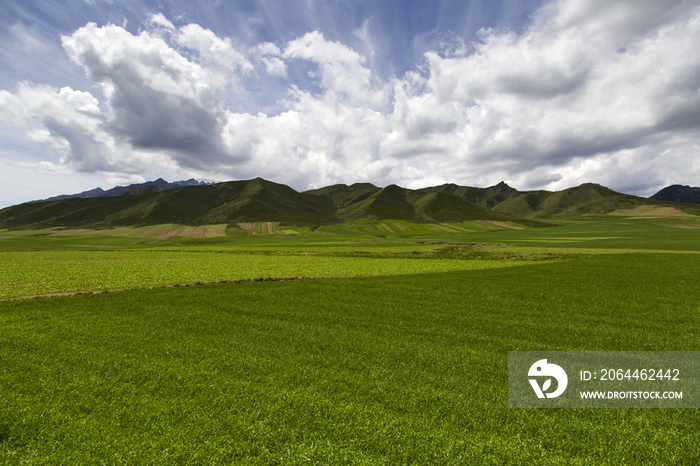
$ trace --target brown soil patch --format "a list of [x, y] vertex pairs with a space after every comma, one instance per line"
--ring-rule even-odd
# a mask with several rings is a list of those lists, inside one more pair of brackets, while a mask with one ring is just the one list
[[196, 228], [197, 227], [187, 226], [180, 226], [176, 228], [175, 228], [169, 232], [169, 236], [190, 237], [194, 232]]
[[238, 227], [242, 229], [251, 232], [249, 233], [254, 233], [254, 224], [252, 223], [237, 223]]
[[206, 226], [201, 226], [194, 228], [194, 229], [190, 235], [190, 237], [197, 238], [202, 238], [206, 237]]

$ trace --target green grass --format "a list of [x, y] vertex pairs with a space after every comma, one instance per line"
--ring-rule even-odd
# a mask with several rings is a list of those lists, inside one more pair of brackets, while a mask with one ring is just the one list
[[[209, 464], [561, 465], [691, 465], [700, 464], [700, 411], [688, 409], [600, 409], [519, 410], [507, 408], [507, 352], [517, 350], [700, 351], [700, 229], [675, 227], [677, 219], [632, 219], [600, 216], [559, 222], [557, 228], [444, 232], [417, 230], [391, 234], [295, 228], [296, 234], [243, 236], [233, 229], [220, 238], [51, 237], [46, 232], [0, 232], [0, 292], [10, 296], [82, 289], [135, 288], [164, 284], [299, 275], [374, 275], [378, 276], [143, 289], [102, 294], [0, 301], [0, 464]], [[396, 222], [393, 228], [413, 228], [410, 222]], [[362, 228], [377, 228], [378, 223], [364, 222]]]
[[162, 191], [150, 190], [124, 196], [91, 198], [74, 198], [23, 204], [0, 209], [0, 228], [47, 228], [58, 227], [103, 228], [117, 226], [139, 226], [175, 223], [187, 225], [220, 224], [235, 224], [239, 222], [277, 222], [283, 225], [301, 225], [309, 227], [334, 224], [349, 220], [394, 218], [419, 222], [454, 222], [492, 219], [504, 221], [517, 221], [534, 226], [548, 226], [539, 222], [523, 219], [475, 205], [457, 196], [444, 192], [412, 191], [393, 185], [383, 188], [355, 186], [338, 189], [332, 187], [308, 193], [300, 193], [287, 186], [257, 178], [252, 180], [234, 181], [205, 186], [192, 186]]
[[0, 298], [86, 290], [108, 290], [144, 288], [157, 286], [206, 282], [307, 276], [366, 276], [404, 274], [490, 268], [517, 265], [526, 262], [469, 260], [451, 260], [444, 258], [413, 260], [405, 258], [391, 258], [285, 255], [260, 255], [170, 251], [50, 251], [7, 252], [0, 255]]
[[700, 350], [700, 289], [696, 285], [700, 256], [669, 254], [602, 255], [535, 266], [403, 276], [234, 284], [18, 301], [0, 303], [0, 463], [7, 464], [472, 464], [484, 465], [559, 464], [589, 465], [696, 464], [700, 461], [699, 410], [648, 409], [584, 410], [516, 410], [507, 408], [507, 350]]
[[[454, 223], [437, 223], [433, 224], [415, 223], [404, 220], [360, 220], [343, 224], [321, 226], [315, 231], [326, 233], [332, 233], [340, 235], [372, 235], [397, 238], [409, 238], [418, 235], [433, 235], [437, 233], [457, 233], [507, 230], [508, 228], [484, 221], [470, 221]], [[518, 225], [509, 222], [505, 224]]]

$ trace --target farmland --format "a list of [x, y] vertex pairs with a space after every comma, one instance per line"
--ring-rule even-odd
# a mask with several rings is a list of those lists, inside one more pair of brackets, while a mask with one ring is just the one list
[[310, 256], [231, 254], [208, 252], [109, 251], [99, 252], [73, 251], [59, 251], [45, 252], [32, 251], [4, 253], [0, 258], [0, 275], [3, 284], [0, 293], [1, 298], [32, 295], [93, 290], [118, 290], [209, 282], [323, 276], [363, 276], [439, 272], [489, 268], [525, 264], [521, 262], [434, 259], [418, 260], [405, 260], [393, 258]]
[[[284, 228], [231, 228], [209, 237], [114, 234], [55, 235], [56, 231], [0, 232], [1, 292], [4, 298], [67, 291], [110, 291], [97, 294], [0, 301], [0, 461], [4, 464], [574, 464], [698, 464], [700, 416], [697, 410], [651, 409], [616, 409], [520, 410], [507, 408], [507, 352], [515, 350], [700, 351], [700, 222], [693, 216], [652, 216], [636, 210], [626, 216], [588, 216], [560, 222], [556, 228], [518, 229], [492, 223], [478, 227], [470, 222], [437, 231], [403, 221], [353, 223], [284, 232]], [[265, 281], [165, 288], [170, 285], [292, 277], [329, 277], [292, 281]]]

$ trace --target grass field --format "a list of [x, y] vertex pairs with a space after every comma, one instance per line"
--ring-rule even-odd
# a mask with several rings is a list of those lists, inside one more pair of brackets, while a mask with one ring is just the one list
[[6, 252], [0, 256], [0, 298], [78, 291], [120, 290], [221, 281], [233, 281], [295, 277], [336, 276], [362, 276], [408, 274], [491, 268], [524, 264], [527, 262], [503, 261], [430, 259], [416, 260], [392, 258], [232, 254], [200, 252], [126, 250], [122, 251], [49, 251]]
[[[700, 351], [700, 229], [674, 227], [679, 218], [586, 217], [545, 229], [438, 232], [405, 232], [374, 236], [306, 231], [293, 235], [235, 234], [211, 238], [107, 236], [49, 236], [47, 232], [0, 232], [1, 287], [6, 296], [45, 293], [50, 279], [58, 290], [116, 288], [129, 290], [100, 294], [0, 301], [0, 464], [236, 464], [637, 465], [700, 465], [700, 411], [689, 409], [507, 409], [507, 352], [517, 350]], [[235, 283], [188, 287], [143, 289], [152, 285], [290, 275], [358, 275], [293, 281]], [[116, 286], [109, 285], [110, 269], [118, 276]]]

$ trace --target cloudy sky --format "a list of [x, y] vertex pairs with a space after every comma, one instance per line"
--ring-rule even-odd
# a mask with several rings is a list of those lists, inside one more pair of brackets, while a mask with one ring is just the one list
[[169, 181], [191, 178], [215, 181], [261, 177], [303, 190], [339, 183], [367, 182], [416, 188], [447, 183], [484, 187], [503, 180], [521, 190], [566, 188], [593, 181], [623, 192], [647, 196], [670, 184], [700, 184], [700, 0], [200, 0], [3, 0], [0, 4], [0, 198], [0, 206], [98, 187], [106, 188], [162, 177]]

